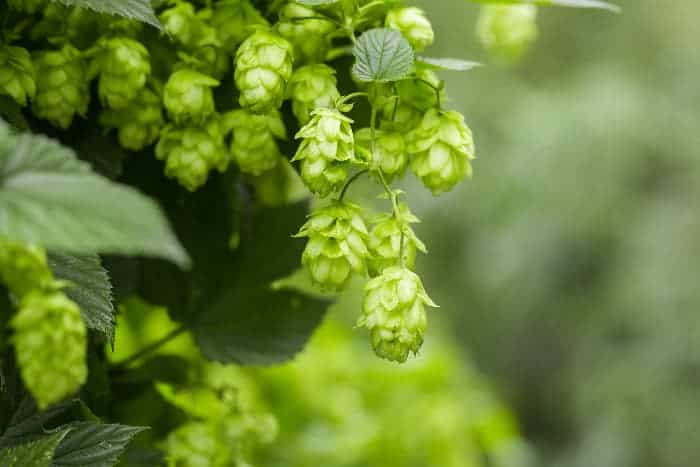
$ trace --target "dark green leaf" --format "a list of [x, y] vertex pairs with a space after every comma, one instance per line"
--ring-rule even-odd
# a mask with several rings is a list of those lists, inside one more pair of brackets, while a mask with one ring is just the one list
[[54, 405], [43, 411], [38, 411], [32, 397], [25, 397], [16, 409], [8, 426], [0, 438], [0, 447], [12, 446], [34, 440], [42, 436], [47, 428], [47, 423], [68, 410], [76, 404], [75, 400]]
[[414, 61], [414, 55], [411, 46], [400, 32], [385, 28], [376, 28], [364, 32], [357, 41], [353, 49], [353, 55], [357, 59], [351, 71], [357, 80], [365, 82], [386, 82], [400, 80], [410, 74]]
[[68, 425], [72, 429], [55, 450], [52, 467], [65, 467], [69, 466], [84, 467], [110, 467], [116, 464], [119, 457], [133, 437], [147, 428], [141, 427], [134, 427], [116, 424], [101, 424], [89, 422], [80, 422]]
[[48, 262], [56, 278], [71, 283], [65, 290], [69, 298], [80, 306], [83, 318], [88, 328], [101, 332], [106, 336], [109, 342], [113, 342], [114, 334], [114, 309], [112, 301], [111, 284], [107, 273], [102, 267], [98, 255], [88, 255], [74, 256], [56, 253], [50, 253]]
[[62, 429], [40, 439], [35, 441], [11, 447], [0, 448], [0, 466], [5, 467], [49, 467], [55, 450], [57, 446], [65, 437], [70, 429]]
[[162, 25], [158, 20], [152, 8], [150, 0], [56, 0], [67, 5], [90, 9], [96, 12], [121, 16], [150, 24], [162, 30]]

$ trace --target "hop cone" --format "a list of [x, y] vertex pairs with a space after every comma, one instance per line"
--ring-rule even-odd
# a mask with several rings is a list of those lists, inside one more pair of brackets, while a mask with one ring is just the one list
[[279, 34], [290, 42], [294, 48], [295, 57], [299, 63], [318, 63], [324, 61], [331, 46], [331, 34], [335, 29], [335, 25], [330, 21], [319, 18], [317, 13], [311, 8], [293, 2], [287, 4], [281, 9], [279, 22], [277, 28]]
[[421, 178], [424, 185], [437, 195], [450, 190], [466, 176], [471, 175], [472, 170], [470, 160], [474, 158], [474, 146], [471, 130], [465, 125], [463, 115], [454, 111], [446, 111], [431, 109], [425, 115], [419, 126], [409, 136], [408, 152], [414, 156], [411, 162], [411, 168], [416, 175]]
[[181, 127], [174, 125], [167, 125], [161, 133], [161, 137], [156, 147], [156, 158], [166, 160], [165, 171], [166, 176], [176, 178], [187, 190], [194, 191], [206, 182], [210, 170], [215, 168], [222, 172], [226, 169], [229, 160], [224, 143], [224, 133], [218, 120], [213, 118], [201, 127]]
[[275, 138], [286, 139], [286, 129], [279, 113], [275, 111], [266, 115], [252, 114], [242, 109], [237, 109], [227, 114], [227, 122], [233, 130], [233, 139], [231, 145], [231, 155], [243, 172], [258, 175], [275, 167], [279, 161], [281, 156]]
[[62, 49], [53, 51], [46, 51], [38, 53], [34, 62], [36, 73], [36, 94], [32, 104], [32, 109], [35, 115], [65, 129], [71, 125], [75, 114], [84, 115], [87, 110], [90, 95], [88, 86], [86, 66], [81, 57], [80, 51], [70, 45], [65, 45]]
[[426, 16], [424, 11], [416, 7], [401, 7], [390, 10], [387, 15], [385, 21], [386, 27], [397, 30], [403, 34], [415, 51], [420, 52], [433, 43], [434, 39], [434, 34], [432, 26]]
[[21, 47], [6, 45], [0, 45], [0, 95], [7, 95], [14, 99], [17, 103], [23, 106], [27, 105], [27, 100], [33, 98], [36, 92], [35, 77], [35, 70], [29, 52], [25, 49]]
[[405, 362], [412, 351], [415, 355], [422, 345], [427, 323], [425, 305], [436, 307], [425, 291], [420, 278], [407, 268], [395, 266], [385, 269], [381, 275], [370, 280], [366, 285], [362, 313], [358, 321], [358, 326], [365, 326], [370, 332], [373, 349], [379, 357], [398, 362]]
[[187, 1], [178, 1], [173, 2], [171, 7], [162, 12], [159, 16], [164, 29], [170, 36], [183, 45], [192, 47], [196, 45], [203, 31], [201, 31], [203, 24], [196, 15], [194, 5]]
[[190, 69], [180, 69], [170, 76], [164, 88], [163, 101], [169, 116], [178, 124], [190, 123], [199, 124], [206, 120], [215, 110], [212, 88], [219, 85], [219, 81], [211, 77]]
[[50, 288], [53, 284], [53, 275], [47, 263], [45, 251], [39, 247], [0, 240], [0, 279], [14, 295], [20, 298], [29, 293], [33, 288]]
[[102, 102], [108, 107], [116, 109], [121, 109], [129, 106], [143, 88], [151, 72], [148, 50], [138, 41], [123, 37], [105, 37], [98, 42], [99, 51], [96, 58], [90, 66], [90, 76], [100, 75], [98, 90]]
[[77, 305], [60, 292], [45, 292], [37, 290], [26, 294], [20, 302], [18, 312], [12, 319], [11, 323], [14, 330], [14, 342], [17, 361], [23, 381], [42, 409], [76, 392], [86, 379], [87, 371], [85, 362], [87, 342], [85, 325]]
[[134, 102], [124, 109], [106, 109], [100, 116], [100, 124], [109, 128], [117, 128], [120, 146], [130, 150], [139, 151], [152, 144], [157, 140], [164, 123], [161, 98], [148, 88], [143, 88]]
[[314, 211], [296, 236], [309, 238], [302, 256], [302, 264], [308, 268], [313, 283], [325, 290], [334, 291], [339, 291], [345, 286], [350, 277], [352, 272], [363, 274], [366, 270], [365, 261], [369, 254], [366, 245], [368, 233], [358, 206], [342, 202], [334, 202], [330, 206]]
[[240, 43], [253, 33], [256, 27], [265, 26], [269, 25], [267, 21], [257, 9], [247, 0], [220, 0], [215, 5], [210, 22], [217, 32], [220, 41], [225, 51], [232, 55]]
[[477, 36], [485, 48], [495, 57], [506, 62], [513, 62], [520, 58], [528, 49], [536, 39], [538, 35], [536, 20], [537, 10], [534, 5], [489, 5], [482, 7], [477, 26]]
[[311, 191], [323, 197], [340, 188], [347, 178], [347, 172], [342, 163], [354, 160], [354, 138], [351, 126], [353, 121], [335, 109], [318, 108], [312, 112], [312, 119], [294, 137], [303, 139], [292, 161], [301, 161], [301, 175], [304, 182]]
[[331, 108], [340, 96], [337, 87], [337, 82], [334, 69], [324, 64], [302, 66], [304, 67], [296, 69], [289, 82], [288, 93], [292, 100], [292, 109], [294, 114], [301, 125], [305, 125], [310, 120], [312, 111], [318, 108]]
[[285, 93], [285, 88], [291, 76], [293, 60], [292, 47], [285, 39], [266, 31], [257, 31], [243, 42], [236, 53], [235, 64], [235, 82], [240, 91], [239, 104], [253, 113], [265, 113], [280, 107]]
[[[408, 165], [408, 156], [404, 136], [398, 132], [376, 130], [374, 135], [375, 141], [374, 148], [374, 152], [370, 154], [370, 163], [372, 167], [381, 170], [389, 182], [400, 176], [404, 173]], [[357, 145], [362, 147], [369, 152], [371, 152], [371, 147], [372, 133], [369, 128], [365, 128], [358, 131], [355, 136]]]
[[[370, 233], [368, 241], [368, 245], [371, 257], [368, 263], [371, 274], [376, 275], [381, 274], [385, 269], [401, 264], [399, 258], [403, 252], [402, 264], [409, 269], [414, 268], [417, 251], [427, 253], [425, 246], [421, 240], [417, 237], [409, 224], [420, 221], [410, 212], [405, 204], [399, 203], [399, 218], [394, 215], [384, 215], [379, 218]], [[403, 249], [401, 244], [403, 240]]]

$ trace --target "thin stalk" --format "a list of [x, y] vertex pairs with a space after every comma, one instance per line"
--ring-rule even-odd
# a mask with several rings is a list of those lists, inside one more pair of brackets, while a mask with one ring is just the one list
[[339, 196], [338, 201], [342, 202], [347, 191], [351, 184], [361, 176], [369, 171], [369, 169], [362, 169], [353, 175], [345, 184]]
[[161, 347], [174, 339], [186, 331], [186, 327], [184, 325], [180, 325], [161, 338], [147, 345], [130, 356], [115, 364], [116, 367], [125, 367], [136, 361], [141, 359], [156, 351]]

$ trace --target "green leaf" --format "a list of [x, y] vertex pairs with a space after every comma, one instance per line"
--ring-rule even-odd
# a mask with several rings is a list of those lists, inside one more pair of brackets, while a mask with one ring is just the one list
[[308, 6], [315, 6], [328, 5], [333, 4], [338, 2], [340, 0], [296, 0], [295, 3]]
[[413, 50], [408, 42], [400, 32], [385, 28], [376, 28], [364, 32], [357, 41], [353, 49], [353, 55], [357, 59], [351, 71], [357, 80], [365, 82], [386, 82], [399, 80], [409, 75], [413, 66], [414, 60]]
[[148, 428], [127, 426], [118, 424], [103, 424], [88, 422], [80, 422], [67, 425], [71, 430], [55, 450], [52, 467], [65, 467], [69, 466], [90, 467], [111, 467], [117, 463], [121, 454], [133, 437]]
[[417, 64], [429, 69], [451, 71], [467, 71], [473, 69], [473, 68], [482, 66], [482, 64], [478, 62], [465, 60], [454, 58], [443, 58], [421, 57], [417, 57], [416, 60]]
[[621, 11], [620, 7], [605, 1], [599, 0], [469, 0], [475, 3], [490, 4], [534, 4], [540, 6], [556, 6], [580, 8], [589, 8], [609, 10], [616, 13]]
[[116, 15], [147, 23], [159, 29], [162, 29], [162, 25], [157, 18], [151, 5], [150, 0], [56, 0], [68, 6], [73, 6], [90, 9], [100, 13]]
[[55, 449], [68, 433], [69, 429], [62, 429], [38, 440], [16, 446], [4, 448], [0, 449], [0, 466], [5, 467], [49, 467], [54, 453]]
[[38, 410], [35, 403], [31, 397], [25, 397], [21, 402], [12, 417], [8, 426], [0, 438], [0, 448], [17, 445], [38, 439], [45, 434], [46, 424], [75, 405], [77, 401], [70, 401], [53, 405], [42, 411]]
[[12, 241], [41, 244], [49, 250], [80, 254], [110, 253], [130, 255], [141, 254], [167, 258], [185, 267], [189, 264], [188, 256], [170, 230], [167, 222], [156, 203], [131, 188], [117, 184], [92, 172], [88, 165], [78, 160], [70, 150], [40, 135], [22, 134], [11, 137], [11, 144], [0, 145], [0, 175], [0, 235]]
[[79, 305], [84, 320], [88, 328], [103, 333], [111, 344], [114, 338], [114, 309], [112, 301], [112, 288], [107, 271], [102, 268], [98, 255], [87, 255], [75, 256], [57, 253], [50, 253], [48, 262], [56, 278], [70, 283], [64, 291], [69, 298]]

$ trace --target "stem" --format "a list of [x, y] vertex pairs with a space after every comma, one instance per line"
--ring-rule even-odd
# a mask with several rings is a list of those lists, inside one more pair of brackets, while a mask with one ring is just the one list
[[416, 78], [416, 80], [423, 83], [433, 89], [436, 95], [436, 101], [438, 109], [442, 108], [441, 107], [441, 103], [440, 88], [434, 85], [428, 81], [422, 78]]
[[354, 92], [345, 96], [342, 97], [339, 102], [337, 103], [342, 104], [350, 100], [359, 97], [369, 97], [369, 94], [366, 92], [357, 91], [359, 92]]
[[344, 186], [339, 196], [338, 201], [342, 202], [346, 193], [346, 192], [351, 184], [361, 176], [369, 171], [369, 169], [362, 169], [356, 173], [349, 179], [348, 180]]
[[405, 234], [403, 229], [402, 227], [400, 238], [399, 259], [399, 264], [403, 269], [404, 265], [404, 246]]
[[114, 365], [118, 367], [125, 367], [134, 362], [156, 351], [161, 347], [174, 339], [186, 331], [185, 325], [180, 325], [161, 338], [147, 345], [130, 356]]

